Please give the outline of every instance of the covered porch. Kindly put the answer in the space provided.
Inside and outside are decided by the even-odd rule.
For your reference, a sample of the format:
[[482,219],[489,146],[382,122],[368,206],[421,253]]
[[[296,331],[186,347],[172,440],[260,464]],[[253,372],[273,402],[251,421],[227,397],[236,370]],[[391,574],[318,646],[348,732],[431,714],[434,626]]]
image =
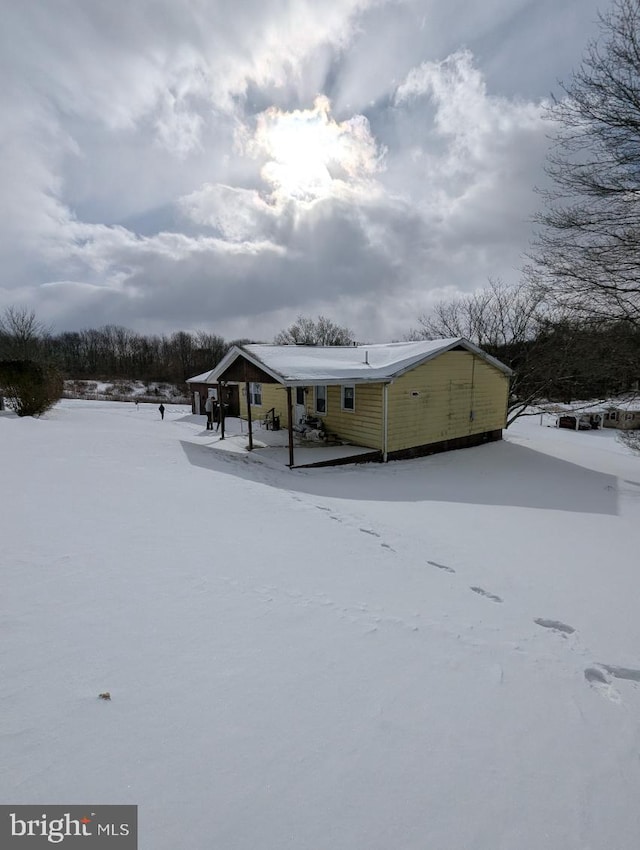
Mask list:
[[[289,429],[273,430],[264,426],[260,420],[251,422],[251,441],[249,430],[249,422],[237,417],[225,417],[219,432],[213,432],[214,440],[208,443],[209,447],[217,451],[226,451],[238,454],[253,453],[256,458],[276,466],[286,466],[290,468],[301,468],[331,466],[353,463],[380,461],[382,457],[379,451],[346,443],[330,444],[316,440],[306,440],[294,430],[293,435],[293,463],[291,453]],[[212,437],[212,432],[207,432],[208,437]]]
[[[222,398],[229,381],[241,387],[241,414],[246,414],[246,420],[239,418],[235,420],[244,434],[246,451],[252,452],[257,449],[273,457],[284,458],[286,452],[286,465],[291,468],[332,465],[383,459],[381,451],[375,448],[356,445],[327,433],[321,416],[309,415],[304,406],[304,395],[316,386],[326,386],[328,382],[326,378],[320,380],[286,381],[241,355],[217,373],[218,395]],[[284,412],[281,405],[279,414],[261,399],[262,414],[257,418],[255,404],[252,396],[255,386],[277,387],[285,395]],[[219,429],[221,442],[230,438],[230,420],[223,409]]]

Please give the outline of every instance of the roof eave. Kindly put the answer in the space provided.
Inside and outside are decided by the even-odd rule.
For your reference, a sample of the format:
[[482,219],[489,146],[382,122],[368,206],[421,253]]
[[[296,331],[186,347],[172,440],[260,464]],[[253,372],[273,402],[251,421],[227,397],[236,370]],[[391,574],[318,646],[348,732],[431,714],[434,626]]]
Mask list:
[[343,385],[368,384],[388,383],[392,382],[393,377],[388,376],[364,377],[356,377],[346,375],[338,378],[332,377],[325,377],[298,379],[282,379],[283,386],[295,387],[306,386],[339,386]]

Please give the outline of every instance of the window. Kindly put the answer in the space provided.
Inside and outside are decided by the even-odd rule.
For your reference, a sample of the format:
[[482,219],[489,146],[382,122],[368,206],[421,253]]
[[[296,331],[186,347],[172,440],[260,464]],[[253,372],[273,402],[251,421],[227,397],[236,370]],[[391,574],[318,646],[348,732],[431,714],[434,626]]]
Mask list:
[[315,412],[319,414],[325,414],[327,411],[327,390],[326,386],[315,386]]
[[304,407],[305,401],[305,387],[296,387],[296,404]]
[[627,413],[625,419],[628,420],[633,420],[634,416],[632,413]]
[[262,406],[262,385],[259,383],[249,383],[249,402],[251,406]]
[[355,411],[355,386],[344,386],[341,388],[342,404],[342,410]]

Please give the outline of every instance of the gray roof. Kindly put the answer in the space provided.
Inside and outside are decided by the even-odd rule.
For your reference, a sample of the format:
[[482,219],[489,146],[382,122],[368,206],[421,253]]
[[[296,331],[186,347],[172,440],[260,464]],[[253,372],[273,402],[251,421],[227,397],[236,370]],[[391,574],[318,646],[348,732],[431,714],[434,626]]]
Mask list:
[[481,357],[507,375],[513,374],[509,368],[464,338],[459,337],[446,339],[350,346],[346,346],[252,345],[234,346],[213,370],[207,374],[207,382],[215,382],[238,357],[243,357],[271,376],[280,384],[293,386],[298,385],[386,382],[447,351],[457,348],[463,348]]

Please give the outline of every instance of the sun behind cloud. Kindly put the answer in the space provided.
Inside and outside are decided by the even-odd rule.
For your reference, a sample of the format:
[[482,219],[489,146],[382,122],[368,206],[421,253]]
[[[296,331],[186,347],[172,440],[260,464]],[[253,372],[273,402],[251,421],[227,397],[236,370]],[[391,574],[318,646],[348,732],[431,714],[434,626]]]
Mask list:
[[367,119],[360,115],[339,123],[331,115],[331,104],[326,96],[317,96],[312,108],[287,112],[273,106],[258,115],[254,134],[247,146],[247,151],[256,158],[264,158],[265,162],[261,170],[261,176],[270,187],[276,198],[312,201],[360,187],[371,181],[375,173],[381,169],[384,151],[380,151],[371,133]]

